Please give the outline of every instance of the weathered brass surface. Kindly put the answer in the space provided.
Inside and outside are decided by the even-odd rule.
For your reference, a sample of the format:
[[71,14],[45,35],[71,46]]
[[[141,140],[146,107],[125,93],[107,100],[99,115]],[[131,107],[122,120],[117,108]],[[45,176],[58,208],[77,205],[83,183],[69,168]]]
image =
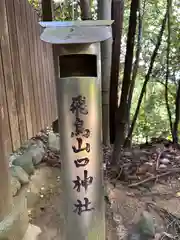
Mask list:
[[[101,138],[101,82],[100,57],[99,44],[90,44],[92,45],[76,46],[63,46],[55,49],[57,60],[59,55],[70,54],[95,54],[97,57],[97,77],[80,77],[76,76],[64,78],[61,78],[59,69],[56,69],[57,73],[56,85],[57,89],[58,108],[59,120],[60,140],[62,165],[64,206],[63,207],[65,219],[63,229],[64,235],[62,238],[66,240],[105,240],[105,219],[104,196],[103,182],[102,165]],[[78,122],[81,126],[81,128],[76,127]],[[61,63],[57,62],[57,66],[61,67]],[[83,125],[80,124],[81,121],[83,121]]]

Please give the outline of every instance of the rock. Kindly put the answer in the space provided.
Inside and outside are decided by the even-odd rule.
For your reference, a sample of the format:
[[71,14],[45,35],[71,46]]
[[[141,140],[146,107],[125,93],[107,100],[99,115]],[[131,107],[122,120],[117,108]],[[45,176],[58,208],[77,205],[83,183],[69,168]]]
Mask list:
[[[162,234],[158,233],[155,234],[155,239],[153,240],[158,240],[162,239]],[[172,237],[172,239],[173,239],[173,238]]]
[[145,211],[142,214],[140,221],[138,223],[138,227],[139,231],[141,234],[141,235],[149,237],[154,237],[155,235],[155,228],[154,221],[152,216],[149,212]]
[[149,159],[145,156],[140,156],[140,160],[143,162],[147,161]]
[[28,223],[29,223],[26,200],[27,199],[20,194],[14,198],[12,209],[9,213],[9,214],[4,217],[4,218],[0,223],[0,239],[3,240],[22,240],[28,227]]
[[27,152],[22,155],[18,157],[13,161],[13,165],[22,167],[26,172],[27,173],[30,175],[33,174],[34,170],[34,167],[32,159],[32,154],[29,152]]
[[21,186],[21,185],[17,178],[16,178],[12,176],[11,179],[11,188],[12,196],[16,196],[17,192],[20,190]]
[[154,163],[150,162],[147,162],[145,163],[139,167],[138,172],[137,170],[137,174],[145,174],[147,172],[153,173],[155,168],[155,167]]
[[133,234],[129,234],[127,240],[141,240],[141,235],[138,233],[131,233]]
[[48,147],[53,151],[60,151],[60,137],[57,135],[51,132],[50,132],[48,136]]
[[42,160],[45,153],[45,152],[44,148],[37,145],[34,145],[29,148],[29,152],[32,156],[32,161],[34,165],[38,165]]
[[39,236],[41,233],[42,232],[40,228],[34,225],[29,224],[28,228],[23,239],[24,240],[30,240],[35,239],[33,240],[39,239]]
[[166,158],[162,158],[164,159],[160,159],[160,163],[162,164],[166,164],[165,165],[170,163],[170,160]]
[[36,142],[37,146],[43,149],[45,147],[44,143],[40,140],[36,140]]
[[175,156],[176,161],[177,160],[180,160],[180,156]]
[[29,175],[19,166],[13,166],[10,168],[11,174],[12,176],[17,178],[18,180],[22,185],[25,184],[29,183]]
[[16,158],[20,156],[20,154],[14,153],[13,154],[9,156],[9,167],[11,167],[13,163],[13,162]]
[[152,154],[152,152],[147,150],[141,150],[141,154],[145,154],[147,156],[151,156]]
[[159,167],[159,169],[166,169],[168,167],[164,164],[160,164]]
[[127,157],[132,157],[132,152],[124,152],[124,156]]
[[31,138],[30,140],[25,142],[21,147],[22,149],[27,150],[28,149],[31,144],[32,146],[33,140]]

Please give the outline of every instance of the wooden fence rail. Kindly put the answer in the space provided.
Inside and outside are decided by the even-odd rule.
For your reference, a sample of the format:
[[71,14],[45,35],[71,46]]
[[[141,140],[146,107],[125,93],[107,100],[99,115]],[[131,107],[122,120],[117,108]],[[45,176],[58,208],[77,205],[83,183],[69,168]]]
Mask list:
[[0,129],[0,137],[3,138],[6,153],[16,150],[20,145],[33,136],[42,129],[50,124],[55,120],[57,115],[56,104],[56,99],[52,49],[51,45],[44,43],[40,40],[40,35],[41,29],[38,23],[38,16],[27,0],[0,0],[0,111],[0,116],[2,119],[3,125],[3,129]]

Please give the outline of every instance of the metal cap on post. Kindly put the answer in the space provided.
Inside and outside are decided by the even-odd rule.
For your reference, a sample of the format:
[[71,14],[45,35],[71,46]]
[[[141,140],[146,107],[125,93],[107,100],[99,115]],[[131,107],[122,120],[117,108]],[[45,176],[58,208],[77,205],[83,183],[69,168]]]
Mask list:
[[56,73],[56,86],[60,137],[62,165],[64,205],[63,208],[65,220],[62,239],[69,240],[105,240],[105,213],[104,198],[102,160],[102,154],[101,150],[102,144],[101,131],[102,133],[101,118],[101,73],[100,42],[105,40],[111,38],[111,25],[113,21],[100,20],[96,21],[53,22],[40,22],[40,25],[45,28],[41,36],[41,40],[54,45],[54,61]]

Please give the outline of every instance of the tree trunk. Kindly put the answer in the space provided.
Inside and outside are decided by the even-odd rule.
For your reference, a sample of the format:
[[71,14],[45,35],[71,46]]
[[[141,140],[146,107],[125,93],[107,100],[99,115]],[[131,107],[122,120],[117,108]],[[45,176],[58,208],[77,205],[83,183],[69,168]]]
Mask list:
[[144,81],[143,85],[138,102],[137,106],[132,122],[131,127],[128,134],[127,138],[124,144],[125,145],[127,144],[127,140],[131,138],[135,125],[139,112],[140,108],[143,98],[144,94],[146,90],[146,87],[151,75],[153,67],[156,57],[158,53],[159,47],[160,47],[162,38],[166,24],[167,16],[167,10],[164,17],[160,31],[158,36],[157,43],[153,52],[151,59],[149,68],[147,73],[145,77],[145,81]]
[[80,0],[81,15],[81,19],[84,20],[91,20],[92,17],[91,16],[90,0]]
[[168,8],[168,30],[167,47],[166,64],[166,74],[165,91],[165,99],[167,111],[169,119],[170,129],[172,136],[173,139],[173,126],[171,112],[169,104],[168,95],[168,88],[169,72],[169,63],[170,53],[171,37],[171,25],[170,21],[171,15],[171,4],[172,6],[171,0],[167,0]]
[[137,20],[137,12],[139,4],[139,0],[132,0],[131,3],[130,15],[129,22],[129,27],[127,40],[126,51],[125,63],[123,81],[122,87],[122,91],[120,105],[117,111],[116,120],[116,135],[113,154],[112,159],[112,164],[116,163],[120,156],[120,147],[124,142],[126,134],[126,130],[127,124],[126,120],[127,112],[127,107],[129,90],[131,81],[131,77],[132,65],[133,57],[134,43],[136,30]]
[[134,64],[132,73],[132,77],[130,87],[128,98],[127,113],[127,117],[128,131],[130,127],[130,115],[131,105],[133,93],[134,87],[139,65],[139,60],[141,49],[141,45],[142,29],[142,22],[140,10],[140,1],[139,3],[138,10],[139,14],[138,19],[138,28],[137,45],[136,56]]
[[180,118],[180,81],[179,79],[178,85],[176,99],[176,109],[175,120],[173,128],[173,143],[178,144],[178,126]]
[[[109,120],[109,95],[110,81],[111,67],[112,47],[112,38],[108,39],[108,40],[101,42],[101,66],[102,86],[102,124],[103,140],[103,144],[105,145],[109,145],[110,141]],[[99,0],[98,3],[98,19],[103,20],[111,20],[111,0]]]
[[115,129],[115,113],[117,112],[118,106],[118,87],[120,66],[119,61],[120,63],[120,53],[121,45],[122,29],[123,25],[124,5],[124,0],[112,0],[112,18],[114,21],[112,28],[113,35],[112,56],[111,72],[110,87],[110,140],[112,144],[114,143],[115,139],[115,134],[116,130]]
[[[146,0],[144,0],[142,15],[141,13],[140,2],[139,0],[138,13],[139,11],[138,20],[138,30],[137,43],[137,47],[135,60],[132,73],[132,77],[130,87],[128,98],[127,114],[127,118],[128,130],[129,132],[130,126],[130,116],[131,106],[133,94],[135,83],[138,71],[139,64],[139,60],[141,51],[141,45],[142,35],[142,31],[143,25],[142,27],[143,22],[144,12],[145,12]],[[131,146],[132,138],[127,140],[127,146]]]
[[52,0],[42,0],[42,21],[52,21],[53,17],[53,9],[52,11],[53,7]]

